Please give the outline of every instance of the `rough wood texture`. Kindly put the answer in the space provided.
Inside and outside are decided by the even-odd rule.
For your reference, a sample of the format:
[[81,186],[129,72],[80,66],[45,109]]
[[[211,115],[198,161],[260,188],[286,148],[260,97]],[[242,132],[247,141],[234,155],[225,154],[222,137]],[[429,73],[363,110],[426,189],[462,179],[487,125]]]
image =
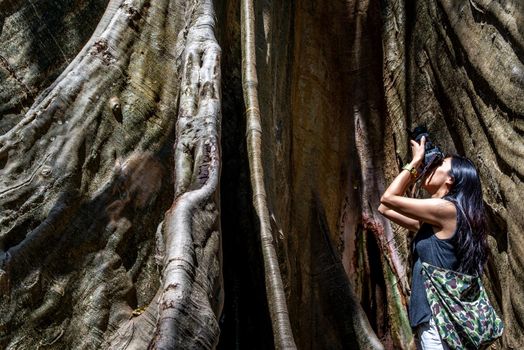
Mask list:
[[[211,1],[178,2],[174,1],[116,1],[111,1],[89,41],[52,84],[39,94],[23,118],[0,137],[2,225],[2,269],[0,275],[2,290],[1,342],[3,348],[34,348],[40,346],[59,348],[144,348],[148,346],[161,349],[179,347],[213,348],[218,342],[218,319],[223,303],[221,273],[218,181],[220,165],[220,49],[214,37],[214,11]],[[11,55],[12,65],[24,64]],[[37,71],[35,81],[47,77]],[[190,321],[179,313],[194,315]],[[168,172],[173,167],[174,179]],[[54,25],[47,22],[47,31]]]
[[[377,213],[379,195],[409,157],[406,129],[425,122],[442,148],[469,156],[480,169],[491,228],[491,255],[483,282],[506,321],[506,333],[492,348],[524,348],[524,246],[519,238],[524,229],[522,210],[523,174],[524,9],[520,0],[414,0],[301,0],[283,1],[261,0],[62,0],[32,1],[0,0],[0,348],[101,349],[243,348],[256,349],[295,347],[302,349],[412,349],[414,345],[405,307],[409,293],[409,246],[412,236]],[[241,2],[247,15],[241,20]],[[242,42],[250,48],[242,55]]]
[[492,224],[490,235],[491,256],[485,282],[490,288],[493,301],[501,307],[506,327],[502,342],[503,348],[521,348],[524,344],[522,327],[524,314],[524,292],[523,288],[524,246],[520,237],[524,227],[524,218],[520,205],[524,192],[522,159],[524,152],[522,120],[524,112],[521,96],[524,88],[523,71],[524,53],[521,48],[522,34],[511,29],[515,23],[522,23],[523,4],[519,1],[488,2],[482,1],[466,2],[442,0],[424,3],[420,1],[410,9],[413,16],[409,54],[408,94],[411,98],[408,108],[413,119],[411,123],[426,122],[435,133],[436,139],[449,149],[462,153],[472,159],[479,169],[484,187],[484,198]]
[[[469,156],[479,168],[484,188],[484,198],[491,224],[490,239],[491,255],[484,281],[488,288],[493,301],[503,314],[506,327],[502,340],[496,343],[504,348],[518,348],[523,346],[521,325],[523,292],[522,287],[522,243],[516,238],[523,229],[522,213],[517,208],[523,192],[521,161],[524,150],[522,146],[522,122],[523,110],[518,101],[524,87],[519,77],[522,70],[523,52],[521,48],[522,35],[514,28],[522,19],[523,8],[519,1],[474,1],[466,2],[442,0],[425,2],[388,1],[385,23],[385,71],[384,78],[388,108],[389,137],[394,145],[386,153],[386,159],[400,167],[407,156],[403,140],[405,133],[402,127],[426,124],[444,149]],[[387,176],[391,179],[397,174],[391,171]],[[402,118],[402,107],[407,114]]]

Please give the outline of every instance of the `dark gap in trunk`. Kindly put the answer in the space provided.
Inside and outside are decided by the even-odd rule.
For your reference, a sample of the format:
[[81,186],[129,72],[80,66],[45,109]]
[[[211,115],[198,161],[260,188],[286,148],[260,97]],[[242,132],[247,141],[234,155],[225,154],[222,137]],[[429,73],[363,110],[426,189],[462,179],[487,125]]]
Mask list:
[[221,134],[222,159],[220,193],[223,269],[225,296],[224,308],[220,320],[221,333],[217,349],[274,349],[272,328],[267,301],[264,276],[264,265],[261,251],[259,231],[259,222],[253,206],[249,167],[245,136],[246,126],[241,78],[240,15],[240,5],[236,0],[231,3],[216,3],[218,23],[218,38],[222,51],[222,123]]
[[264,280],[264,265],[260,248],[259,225],[251,200],[252,196],[250,185],[249,169],[245,139],[245,119],[240,111],[243,110],[243,101],[241,97],[228,90],[226,79],[224,81],[223,115],[228,116],[222,120],[222,146],[221,205],[222,239],[225,300],[223,314],[220,321],[221,333],[218,349],[265,349],[273,347],[271,325],[269,317]]

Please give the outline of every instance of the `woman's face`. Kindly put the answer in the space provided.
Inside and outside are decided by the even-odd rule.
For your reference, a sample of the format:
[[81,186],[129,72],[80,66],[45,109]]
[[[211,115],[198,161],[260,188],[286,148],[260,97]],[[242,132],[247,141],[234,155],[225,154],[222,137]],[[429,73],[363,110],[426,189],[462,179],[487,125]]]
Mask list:
[[451,157],[449,157],[444,159],[442,163],[436,167],[426,175],[423,181],[423,188],[427,190],[430,194],[436,193],[447,181],[450,185],[452,182],[451,176],[449,175],[451,168]]

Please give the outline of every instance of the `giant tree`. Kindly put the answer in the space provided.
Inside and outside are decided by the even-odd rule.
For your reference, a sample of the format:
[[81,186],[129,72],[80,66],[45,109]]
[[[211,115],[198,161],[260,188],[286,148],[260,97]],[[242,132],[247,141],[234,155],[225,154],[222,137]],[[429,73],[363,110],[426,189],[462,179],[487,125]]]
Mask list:
[[409,233],[387,222],[377,211],[381,192],[409,157],[406,129],[425,123],[443,149],[468,155],[480,170],[490,228],[491,255],[483,281],[506,324],[506,334],[497,344],[509,349],[523,346],[523,246],[518,237],[524,226],[519,204],[523,191],[523,108],[519,94],[524,90],[523,43],[524,9],[518,0],[504,1],[301,0],[282,2],[247,0],[57,0],[37,1],[0,0],[0,206],[0,347],[5,348],[155,348],[411,348],[414,342],[405,312],[409,291]]

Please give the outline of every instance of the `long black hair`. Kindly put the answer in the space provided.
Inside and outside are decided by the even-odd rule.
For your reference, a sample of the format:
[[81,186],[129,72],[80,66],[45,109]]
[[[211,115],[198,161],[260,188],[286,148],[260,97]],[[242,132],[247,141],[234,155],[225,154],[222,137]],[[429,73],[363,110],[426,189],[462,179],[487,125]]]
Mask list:
[[465,157],[457,155],[451,155],[451,169],[449,173],[453,180],[450,190],[443,198],[454,203],[457,210],[457,227],[453,240],[459,262],[459,271],[468,274],[482,274],[483,268],[488,256],[487,233],[486,215],[483,202],[481,182],[476,168],[472,161]]

